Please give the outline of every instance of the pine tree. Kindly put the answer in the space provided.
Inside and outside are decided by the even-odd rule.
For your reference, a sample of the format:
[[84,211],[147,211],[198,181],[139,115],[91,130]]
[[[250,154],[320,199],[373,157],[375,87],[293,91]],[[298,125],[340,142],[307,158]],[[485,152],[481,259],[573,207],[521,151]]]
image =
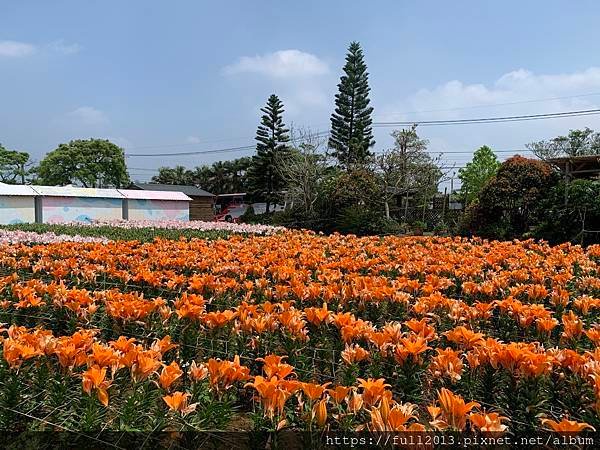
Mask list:
[[284,125],[282,115],[284,111],[283,104],[279,98],[273,94],[268,98],[267,105],[261,109],[263,115],[256,134],[257,152],[253,157],[248,176],[250,190],[256,196],[265,200],[267,214],[270,210],[270,205],[276,201],[277,195],[283,186],[283,178],[278,170],[278,166],[288,153],[289,131]]
[[331,134],[329,140],[329,147],[333,150],[332,155],[337,158],[341,165],[347,167],[353,164],[363,163],[372,155],[369,149],[375,144],[372,133],[372,116],[373,108],[369,106],[369,89],[367,67],[364,61],[363,52],[358,42],[351,42],[346,58],[346,63],[343,69],[344,73],[341,77],[338,86],[339,92],[335,97],[335,110],[331,117]]

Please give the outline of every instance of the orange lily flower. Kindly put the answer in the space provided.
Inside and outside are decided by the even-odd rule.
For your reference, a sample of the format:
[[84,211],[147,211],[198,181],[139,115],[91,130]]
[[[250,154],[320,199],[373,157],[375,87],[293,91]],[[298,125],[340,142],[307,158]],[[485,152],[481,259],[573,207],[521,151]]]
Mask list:
[[197,403],[192,404],[188,404],[188,401],[192,394],[184,393],[177,391],[169,395],[163,397],[164,402],[166,403],[170,410],[177,412],[184,416],[194,411],[197,407]]
[[502,432],[506,431],[508,427],[501,422],[509,420],[507,417],[501,416],[497,413],[484,413],[471,413],[469,416],[469,420],[473,427],[481,431],[486,432]]
[[368,358],[370,354],[364,349],[357,344],[351,346],[346,344],[345,350],[342,351],[341,354],[343,361],[350,365],[356,362],[360,362]]
[[322,385],[313,383],[301,383],[300,386],[305,395],[307,396],[310,401],[314,401],[320,398],[323,394],[330,383],[326,383]]
[[189,371],[189,375],[192,380],[196,382],[200,381],[204,379],[208,376],[209,370],[208,372],[208,367],[204,364],[197,365],[195,361],[193,361],[190,366]]
[[338,404],[340,404],[346,399],[352,388],[351,387],[337,386],[336,385],[335,389],[328,389],[327,391],[328,393],[334,401]]
[[481,333],[477,333],[462,326],[458,326],[452,330],[445,333],[444,334],[449,341],[457,344],[469,350],[478,345],[482,344],[484,341],[484,335]]
[[438,429],[452,428],[450,429],[461,431],[465,429],[467,421],[467,414],[472,410],[480,406],[478,402],[470,402],[466,403],[462,397],[453,393],[446,388],[442,388],[438,395],[438,400],[440,404],[440,408],[434,411],[440,415],[439,419],[435,415],[431,425]]
[[183,372],[177,363],[174,361],[168,366],[165,365],[158,379],[158,383],[163,389],[168,390],[173,383],[183,375]]
[[106,367],[99,368],[96,364],[82,374],[82,381],[83,389],[89,396],[94,388],[97,392],[98,400],[106,407],[107,405],[108,407],[109,399],[107,390],[111,383],[105,380],[106,374]]
[[327,419],[327,399],[325,398],[314,404],[311,412],[312,420],[316,420],[317,425],[321,428],[325,426]]
[[370,378],[366,380],[361,378],[357,378],[359,385],[363,390],[362,394],[364,403],[368,407],[372,406],[380,400],[384,396],[391,397],[391,392],[385,389],[391,385],[385,383],[385,378],[375,379]]
[[569,420],[564,416],[560,422],[547,418],[541,419],[541,423],[546,426],[547,426],[549,430],[564,433],[578,433],[586,429],[590,429],[591,431],[595,431],[595,428],[588,424],[584,422],[580,422]]

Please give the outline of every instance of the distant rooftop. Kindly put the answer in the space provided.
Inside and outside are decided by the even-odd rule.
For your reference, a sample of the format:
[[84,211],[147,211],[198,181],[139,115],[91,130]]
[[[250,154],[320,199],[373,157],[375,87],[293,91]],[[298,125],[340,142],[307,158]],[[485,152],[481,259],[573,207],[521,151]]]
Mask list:
[[581,177],[586,178],[596,178],[600,173],[600,155],[584,155],[580,156],[567,156],[547,159],[546,162],[553,165],[566,174],[577,178]]
[[125,198],[133,200],[164,200],[187,201],[193,200],[188,196],[180,191],[163,191],[155,190],[129,189],[119,189],[119,191]]
[[579,162],[596,162],[600,161],[600,154],[596,155],[591,155],[569,156],[564,156],[552,158],[547,159],[546,162],[553,163],[559,163],[568,161]]
[[181,185],[158,184],[150,183],[132,183],[131,187],[137,189],[145,190],[177,192],[182,192],[186,195],[192,197],[215,197],[215,195],[200,188],[195,186]]
[[46,197],[77,197],[100,198],[123,198],[123,195],[115,189],[89,188],[76,187],[71,185],[65,186],[43,186],[35,185],[31,187],[40,195]]

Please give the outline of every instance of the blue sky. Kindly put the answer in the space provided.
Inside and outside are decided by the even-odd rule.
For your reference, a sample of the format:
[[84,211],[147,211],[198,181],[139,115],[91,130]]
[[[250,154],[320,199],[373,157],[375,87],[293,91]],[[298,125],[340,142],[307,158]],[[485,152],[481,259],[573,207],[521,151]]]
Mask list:
[[[375,120],[423,120],[541,113],[600,107],[599,1],[459,1],[379,1],[375,2],[321,1],[146,1],[6,0],[0,3],[0,140],[7,148],[29,151],[37,161],[60,143],[76,138],[98,137],[111,139],[131,153],[157,153],[216,149],[251,144],[259,118],[258,111],[272,92],[279,94],[286,107],[285,123],[320,131],[328,128],[334,96],[349,41],[356,40],[362,43],[370,74]],[[471,151],[484,143],[500,150],[522,149],[525,143],[566,133],[571,128],[587,126],[600,130],[598,116],[517,123],[420,128],[421,135],[430,140],[431,151]],[[128,157],[133,179],[148,179],[156,167],[179,163],[190,166],[251,154],[246,152],[176,157]],[[390,146],[389,129],[376,129],[376,151]],[[467,153],[445,155],[445,162],[461,164],[470,159]]]

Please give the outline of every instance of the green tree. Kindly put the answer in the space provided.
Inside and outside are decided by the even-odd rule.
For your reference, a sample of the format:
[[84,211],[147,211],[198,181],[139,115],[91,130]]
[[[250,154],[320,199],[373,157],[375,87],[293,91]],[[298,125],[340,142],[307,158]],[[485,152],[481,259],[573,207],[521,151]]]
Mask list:
[[73,140],[66,144],[60,144],[59,147],[47,154],[45,158],[41,161],[38,170],[39,184],[60,185],[78,183],[85,187],[99,187],[108,186],[121,187],[127,185],[129,181],[123,149],[107,140],[97,139]]
[[278,168],[278,163],[289,150],[288,144],[289,140],[289,130],[285,128],[282,116],[284,111],[282,101],[274,94],[269,97],[266,107],[260,109],[263,113],[261,123],[258,127],[256,136],[257,146],[257,153],[253,157],[252,163],[249,169],[249,190],[258,198],[263,199],[266,203],[266,213],[270,212],[270,205],[276,201],[284,184],[284,180]]
[[29,167],[30,165],[31,167],[30,156],[27,152],[23,152],[5,149],[0,143],[0,181],[4,183],[13,184],[25,184],[27,176],[31,174]]
[[530,227],[539,223],[540,203],[557,181],[551,168],[547,163],[539,160],[525,158],[517,155],[503,162],[498,171],[481,190],[477,198],[467,209],[463,222],[463,230],[484,237],[508,239],[522,236]]
[[243,157],[232,160],[215,162],[211,165],[205,165],[199,166],[191,170],[182,166],[168,167],[160,167],[159,174],[152,177],[152,182],[167,184],[194,185],[216,194],[243,192],[247,189],[247,172],[252,160],[252,157]]
[[172,168],[170,167],[160,167],[158,175],[152,177],[152,182],[156,183],[174,185],[193,185],[193,172],[180,165],[178,165]]
[[244,192],[247,188],[247,181],[248,171],[252,161],[252,157],[243,157],[232,160],[222,161],[215,163],[211,166],[211,171],[210,184],[213,188],[214,192],[222,194],[228,193]]
[[[600,182],[595,180],[577,179],[566,183],[561,180],[558,184],[548,191],[545,197],[540,203],[540,222],[535,231],[535,236],[555,244],[570,241],[587,244],[600,242],[600,235],[596,233],[583,233],[583,230],[600,231]],[[565,196],[569,200],[565,205]]]
[[443,174],[440,168],[440,157],[432,158],[427,151],[428,141],[419,137],[415,125],[407,129],[393,131],[391,134],[394,139],[394,147],[379,154],[374,161],[375,169],[379,176],[381,187],[381,194],[384,204],[386,218],[390,219],[390,204],[396,196],[411,194],[416,201],[428,199],[435,193]]
[[534,142],[526,145],[526,148],[530,150],[540,159],[545,160],[558,157],[568,156],[577,157],[575,156],[595,155],[600,154],[600,133],[596,132],[587,127],[582,130],[570,130],[568,136],[559,136],[553,139]]
[[294,146],[278,165],[279,171],[284,178],[287,189],[287,198],[293,206],[293,213],[301,220],[313,220],[321,198],[319,190],[329,168],[327,158],[319,151],[325,143],[325,138],[307,129],[296,129],[291,131],[291,139]]
[[472,161],[466,164],[466,167],[459,169],[458,175],[462,184],[461,189],[461,193],[465,201],[465,205],[470,204],[477,196],[483,187],[497,172],[501,164],[498,160],[495,154],[491,148],[487,146],[483,146],[475,151]]
[[364,61],[363,52],[358,42],[351,42],[346,59],[346,63],[343,68],[344,73],[341,77],[338,86],[339,91],[335,96],[335,110],[331,117],[331,132],[329,140],[329,146],[333,155],[344,168],[352,165],[365,163],[372,154],[369,149],[375,144],[372,133],[372,116],[373,109],[370,105],[367,67]]

